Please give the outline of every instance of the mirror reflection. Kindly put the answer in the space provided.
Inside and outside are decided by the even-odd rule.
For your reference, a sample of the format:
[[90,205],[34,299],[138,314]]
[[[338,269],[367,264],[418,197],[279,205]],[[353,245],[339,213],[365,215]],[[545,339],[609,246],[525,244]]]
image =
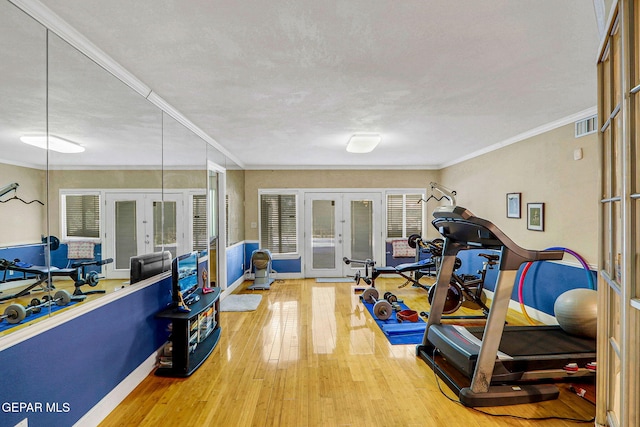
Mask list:
[[207,251],[207,205],[206,200],[207,178],[207,170],[206,143],[194,133],[170,116],[165,113],[163,120],[163,187],[162,212],[156,206],[156,215],[163,218],[162,238],[157,240],[162,242],[163,249],[170,251],[173,257],[193,251]]
[[154,243],[153,203],[162,199],[162,112],[113,76],[57,36],[52,34],[49,38],[49,137],[56,136],[74,146],[82,147],[82,152],[61,152],[49,149],[50,231],[61,239],[60,249],[52,252],[52,262],[56,267],[77,268],[81,270],[74,284],[74,295],[91,295],[117,289],[125,284],[130,275],[129,265],[130,257],[159,250]]
[[[0,178],[0,315],[4,316],[0,324],[0,335],[13,328],[28,317],[45,316],[50,308],[42,301],[51,296],[47,264],[47,244],[43,237],[48,235],[47,222],[48,198],[46,188],[47,151],[22,141],[33,135],[45,135],[47,122],[46,109],[46,76],[47,30],[11,4],[3,1],[0,6],[0,85]],[[38,293],[37,304],[34,298],[31,293]]]
[[[13,323],[7,322],[8,314],[0,323],[0,336],[38,321],[37,314],[46,318],[130,285],[132,257],[158,252],[168,252],[173,257],[192,251],[199,251],[206,259],[213,244],[233,245],[243,239],[243,172],[220,152],[180,122],[164,112],[77,50],[7,1],[0,1],[0,100],[0,207],[3,219],[0,224],[0,316],[9,305]],[[210,161],[230,171],[226,183],[227,197],[224,212],[212,212],[209,167]],[[210,227],[212,214],[230,219],[225,242],[217,243],[218,231]],[[215,257],[210,284],[217,284]],[[224,192],[214,190],[216,199]]]

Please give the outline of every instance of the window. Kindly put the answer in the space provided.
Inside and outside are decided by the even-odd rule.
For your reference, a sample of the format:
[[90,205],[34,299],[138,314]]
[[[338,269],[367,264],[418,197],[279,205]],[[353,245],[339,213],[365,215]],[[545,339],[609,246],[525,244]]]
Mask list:
[[208,249],[208,242],[209,244],[206,213],[207,207],[207,199],[205,194],[193,195],[192,204],[193,215],[192,228],[193,250],[198,251],[203,251]]
[[422,234],[423,213],[422,198],[422,194],[387,194],[387,238],[405,238],[413,234]]
[[297,253],[297,208],[296,195],[292,194],[260,194],[260,244],[261,248],[267,249],[274,254],[286,254]]
[[64,239],[74,238],[83,239],[91,238],[100,239],[100,198],[99,194],[67,194],[63,196],[62,208],[63,207],[62,217],[64,220]]

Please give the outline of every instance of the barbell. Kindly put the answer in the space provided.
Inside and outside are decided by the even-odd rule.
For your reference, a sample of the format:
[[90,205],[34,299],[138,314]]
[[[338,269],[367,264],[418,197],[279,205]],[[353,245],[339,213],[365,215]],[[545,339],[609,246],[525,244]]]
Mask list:
[[390,318],[393,312],[393,308],[391,303],[386,299],[379,299],[379,293],[377,289],[373,287],[369,287],[363,292],[362,297],[363,301],[368,302],[366,303],[374,304],[373,309],[373,313],[378,319],[382,320],[386,320]]

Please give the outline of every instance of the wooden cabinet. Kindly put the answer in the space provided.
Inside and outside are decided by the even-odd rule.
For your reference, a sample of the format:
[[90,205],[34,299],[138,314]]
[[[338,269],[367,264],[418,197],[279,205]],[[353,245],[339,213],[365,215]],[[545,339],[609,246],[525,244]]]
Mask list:
[[221,330],[219,323],[219,304],[220,288],[214,288],[214,292],[203,294],[199,288],[196,294],[201,298],[189,306],[190,312],[180,312],[175,308],[167,309],[157,314],[156,317],[170,320],[172,327],[170,339],[163,349],[155,374],[159,376],[184,377],[191,375],[206,359],[211,353],[219,341]]

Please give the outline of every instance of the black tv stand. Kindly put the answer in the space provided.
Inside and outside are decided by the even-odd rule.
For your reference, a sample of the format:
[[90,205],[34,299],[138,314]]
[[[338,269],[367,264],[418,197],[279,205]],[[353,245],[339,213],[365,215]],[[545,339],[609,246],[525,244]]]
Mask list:
[[190,311],[186,312],[178,311],[175,306],[164,310],[157,314],[158,318],[170,319],[172,323],[171,341],[166,344],[159,359],[159,365],[154,375],[172,377],[186,377],[192,374],[206,359],[211,353],[219,341],[221,330],[219,323],[219,303],[220,289],[216,287],[213,292],[203,294],[199,288],[196,292],[200,298],[189,306]]

